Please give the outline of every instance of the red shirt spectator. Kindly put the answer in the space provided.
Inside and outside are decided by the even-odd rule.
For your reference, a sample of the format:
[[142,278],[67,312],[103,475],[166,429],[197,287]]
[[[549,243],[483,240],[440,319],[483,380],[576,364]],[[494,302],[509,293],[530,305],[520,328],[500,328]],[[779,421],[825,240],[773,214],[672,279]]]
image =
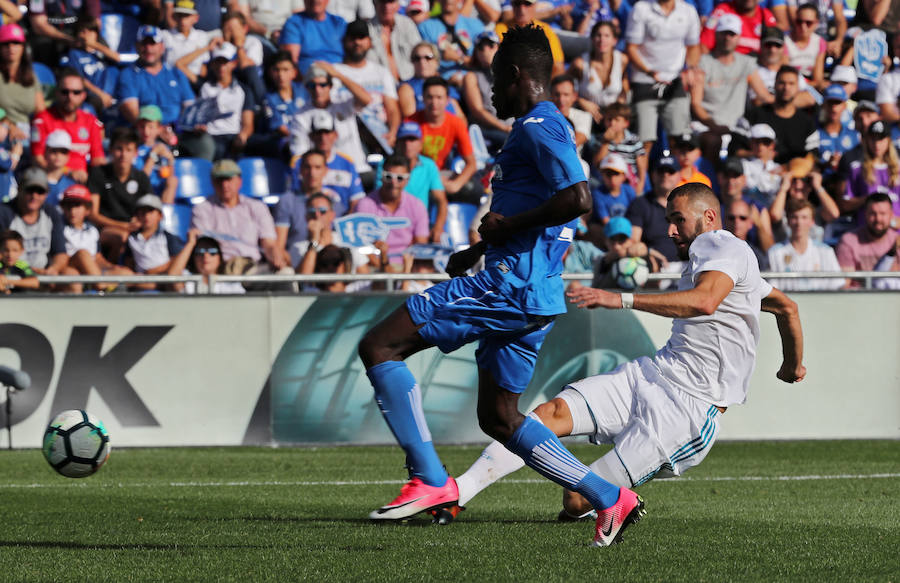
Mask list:
[[420,110],[411,116],[410,120],[416,122],[421,126],[423,134],[423,154],[435,161],[439,169],[445,169],[445,163],[448,156],[455,146],[459,155],[463,157],[474,154],[465,121],[454,115],[447,112],[443,120],[439,125],[425,121],[425,111]]
[[[748,8],[746,13],[739,12],[734,2],[726,2],[718,5],[710,15],[701,33],[701,44],[705,45],[711,52],[715,46],[715,30],[720,17],[724,14],[735,14],[741,18],[743,24],[736,51],[740,53],[756,56],[760,50],[760,42],[763,26],[777,27],[777,23],[773,14],[767,9],[759,6],[757,0],[737,0]],[[753,8],[749,8],[752,4]]]

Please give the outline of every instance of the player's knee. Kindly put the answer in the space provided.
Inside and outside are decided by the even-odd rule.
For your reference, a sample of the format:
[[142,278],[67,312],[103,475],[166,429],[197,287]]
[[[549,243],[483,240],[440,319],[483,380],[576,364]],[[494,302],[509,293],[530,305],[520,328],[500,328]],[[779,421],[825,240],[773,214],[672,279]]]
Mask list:
[[365,334],[358,345],[358,353],[364,364],[367,368],[372,366],[381,362],[378,358],[380,344],[371,330]]
[[545,425],[555,431],[555,433],[560,434],[559,428],[565,434],[569,432],[563,431],[568,427],[569,431],[571,430],[571,415],[567,404],[562,399],[556,398],[548,402],[541,404],[533,411],[541,420]]
[[507,418],[495,410],[488,411],[479,407],[478,416],[479,426],[483,432],[493,439],[503,443],[507,443],[515,431],[517,419]]

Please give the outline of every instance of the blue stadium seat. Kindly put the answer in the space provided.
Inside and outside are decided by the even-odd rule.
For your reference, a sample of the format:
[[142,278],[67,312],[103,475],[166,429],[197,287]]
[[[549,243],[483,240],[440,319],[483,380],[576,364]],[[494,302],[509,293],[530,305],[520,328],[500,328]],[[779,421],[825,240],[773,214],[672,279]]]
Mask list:
[[176,200],[182,200],[197,204],[214,193],[211,177],[212,163],[206,159],[181,157],[175,159],[174,171],[178,181],[178,187],[176,193]]
[[52,70],[45,64],[37,62],[33,62],[32,65],[34,73],[38,80],[44,88],[50,87],[51,89],[56,86],[56,78]]
[[242,184],[240,192],[246,196],[258,199],[270,205],[276,204],[281,195],[288,191],[288,168],[281,160],[274,158],[246,157],[237,161],[242,173]]
[[168,232],[173,234],[186,241],[189,228],[191,223],[192,211],[193,206],[188,200],[181,200],[171,204],[164,205],[162,227]]
[[478,206],[470,203],[448,203],[447,219],[444,228],[444,241],[441,242],[455,249],[466,248],[469,244],[469,227],[478,210]]
[[101,34],[109,47],[120,54],[123,62],[130,62],[136,60],[137,56],[136,39],[137,30],[141,22],[133,16],[116,13],[103,13],[101,17]]

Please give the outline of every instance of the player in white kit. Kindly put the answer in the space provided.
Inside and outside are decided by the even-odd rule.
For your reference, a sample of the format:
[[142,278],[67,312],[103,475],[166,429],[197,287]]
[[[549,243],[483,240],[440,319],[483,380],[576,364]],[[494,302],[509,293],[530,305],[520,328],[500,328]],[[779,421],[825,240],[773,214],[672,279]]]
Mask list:
[[[776,376],[789,384],[804,379],[802,331],[796,304],[760,277],[757,260],[747,244],[721,228],[720,204],[711,189],[699,183],[688,183],[673,190],[667,200],[668,231],[686,265],[675,292],[651,294],[614,293],[587,287],[572,287],[567,293],[570,301],[583,308],[634,309],[674,318],[671,338],[655,355],[626,363],[610,373],[589,377],[566,386],[555,398],[531,412],[559,436],[586,435],[595,443],[613,443],[615,448],[589,466],[608,482],[631,489],[655,477],[676,476],[703,460],[717,437],[719,418],[729,406],[745,402],[759,337],[759,310],[774,313],[782,341],[783,362]],[[457,478],[460,506],[464,506],[483,488],[524,465],[520,458],[494,441],[466,473]],[[566,490],[560,519],[590,516],[592,507],[579,495]]]

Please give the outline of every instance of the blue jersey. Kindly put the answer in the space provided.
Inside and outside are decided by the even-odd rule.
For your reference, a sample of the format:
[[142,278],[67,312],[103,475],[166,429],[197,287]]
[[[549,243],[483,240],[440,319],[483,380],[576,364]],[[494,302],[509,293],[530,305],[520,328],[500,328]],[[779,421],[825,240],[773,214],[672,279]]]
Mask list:
[[858,132],[843,125],[840,131],[837,135],[832,135],[826,132],[824,128],[818,128],[819,144],[819,161],[826,165],[835,154],[842,154],[858,145],[860,140]]
[[[332,200],[333,208],[337,217],[343,216],[349,210],[351,201],[366,196],[361,180],[352,160],[344,154],[333,151],[331,157],[327,162],[327,172],[323,180],[323,192],[329,195]],[[298,158],[292,170],[291,176],[293,192],[302,192],[301,185],[301,180],[299,172],[302,160]]]
[[[491,211],[504,216],[512,216],[539,206],[560,191],[586,179],[576,148],[572,126],[550,101],[542,101],[527,114],[516,120],[506,142],[496,160]],[[564,225],[530,230],[516,234],[500,246],[488,246],[484,257],[495,284],[509,299],[526,313],[538,315],[555,315],[566,311],[561,275],[562,257],[572,240],[577,224],[576,219]]]
[[104,91],[111,94],[115,91],[115,87],[119,69],[113,66],[109,68],[102,59],[93,53],[76,48],[72,48],[60,60],[59,67],[71,67],[78,71],[83,77]]
[[343,49],[342,40],[348,23],[343,18],[327,12],[324,20],[318,21],[311,18],[304,12],[294,14],[285,21],[279,41],[281,45],[288,45],[295,44],[300,46],[300,54],[297,65],[300,71],[305,74],[312,63],[319,60],[334,63],[340,63],[343,59]]
[[141,107],[148,105],[155,105],[159,107],[162,113],[162,124],[173,124],[178,120],[183,105],[194,100],[195,95],[186,76],[178,70],[166,65],[155,75],[145,70],[138,62],[120,71],[115,93],[116,98],[121,102],[131,99],[137,99]]
[[626,182],[622,185],[618,196],[612,196],[603,184],[592,191],[593,205],[592,217],[597,220],[605,218],[620,217],[624,217],[630,204],[637,197],[634,188]]
[[290,128],[290,122],[294,115],[298,113],[305,103],[310,100],[309,94],[304,85],[294,82],[292,85],[293,98],[289,101],[285,101],[277,91],[266,94],[263,101],[266,129],[270,132],[276,132],[283,126]]

